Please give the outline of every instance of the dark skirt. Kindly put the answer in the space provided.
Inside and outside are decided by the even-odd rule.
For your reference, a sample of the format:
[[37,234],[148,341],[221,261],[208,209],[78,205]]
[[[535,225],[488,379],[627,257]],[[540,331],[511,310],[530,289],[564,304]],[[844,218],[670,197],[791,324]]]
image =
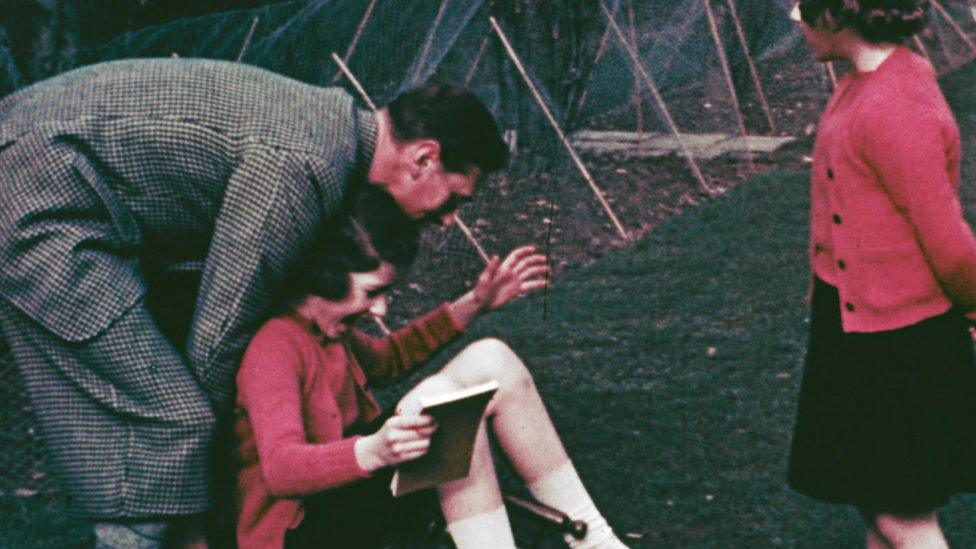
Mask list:
[[439,510],[437,494],[434,490],[426,490],[395,498],[391,495],[390,486],[392,474],[382,474],[334,489],[305,501],[305,517],[297,528],[286,532],[285,549],[295,549],[329,547],[348,549],[409,549],[435,546],[437,541],[444,533],[444,524]]
[[952,493],[976,491],[976,371],[972,341],[964,318],[955,310],[901,329],[876,333],[846,333],[842,332],[838,292],[834,287],[816,279],[813,292],[810,335],[789,465],[788,482],[793,489],[819,500],[850,504],[870,512],[912,515],[928,512],[945,503]]
[[[286,532],[285,549],[308,549],[326,547],[349,549],[409,549],[431,547],[444,535],[444,525],[439,506],[437,493],[433,488],[394,498],[390,489],[393,473],[391,467],[377,472],[370,477],[304,499],[304,518],[298,527]],[[391,408],[368,424],[354,427],[343,433],[345,437],[371,434],[377,431],[394,412]]]

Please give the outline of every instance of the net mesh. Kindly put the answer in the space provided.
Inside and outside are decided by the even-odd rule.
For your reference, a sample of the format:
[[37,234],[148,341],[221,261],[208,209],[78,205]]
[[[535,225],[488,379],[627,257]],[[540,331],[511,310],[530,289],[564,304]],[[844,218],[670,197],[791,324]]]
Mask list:
[[[467,83],[495,114],[515,155],[511,167],[482,188],[475,202],[466,205],[460,214],[487,252],[500,254],[523,242],[540,243],[550,255],[554,271],[588,263],[624,243],[598,203],[487,20],[495,16],[556,121],[569,134],[583,130],[621,133],[618,153],[583,153],[582,159],[627,230],[636,235],[702,198],[690,164],[680,155],[659,156],[632,145],[648,135],[672,132],[737,135],[744,125],[749,134],[807,135],[832,88],[828,73],[811,59],[794,25],[787,20],[790,0],[662,0],[651,2],[623,0],[545,2],[465,0],[316,0],[284,2],[215,2],[212,6],[238,9],[188,17],[150,17],[123,1],[115,12],[83,3],[45,3],[39,14],[19,14],[31,24],[0,29],[0,95],[80,65],[122,58],[161,56],[200,57],[244,61],[316,85],[342,85],[356,93],[328,56],[332,51],[343,57],[375,103],[382,105],[413,85],[429,80]],[[3,453],[0,457],[0,490],[4,496],[27,497],[55,493],[22,386],[6,347],[0,340],[0,416]],[[390,324],[394,326],[470,286],[483,262],[459,230],[431,231],[410,276],[395,290]],[[913,46],[928,55],[939,69],[948,70],[973,58],[973,47],[964,40],[974,33],[972,1],[944,2],[949,18],[934,12],[930,25]],[[745,168],[741,154],[700,162],[705,181],[712,186]],[[760,94],[745,53],[748,49],[764,94]],[[182,14],[201,13],[187,4]],[[539,296],[540,318],[544,315],[543,297]],[[68,29],[59,40],[57,28]]]

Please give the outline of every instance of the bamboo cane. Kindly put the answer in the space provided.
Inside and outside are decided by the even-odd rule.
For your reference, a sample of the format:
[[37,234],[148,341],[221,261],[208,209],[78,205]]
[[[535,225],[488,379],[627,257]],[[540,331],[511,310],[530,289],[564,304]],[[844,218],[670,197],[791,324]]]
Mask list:
[[260,19],[259,17],[255,16],[252,20],[250,28],[246,35],[245,39],[239,52],[236,58],[236,62],[241,62],[243,58],[249,47],[257,26]]
[[388,335],[392,332],[387,326],[381,317],[377,316],[371,316],[377,325],[384,335]]
[[642,64],[636,52],[631,49],[624,35],[603,1],[601,0],[600,6],[611,27],[631,59],[635,69],[639,74],[650,91],[666,121],[671,131],[675,136],[697,181],[704,192],[711,193],[712,189],[706,181],[694,158],[669,111],[665,102],[653,80]]
[[755,171],[755,167],[754,160],[742,111],[735,88],[734,82],[723,44],[720,34],[717,20],[710,4],[710,0],[703,0],[704,5],[711,33],[715,43],[720,66],[723,72],[736,115],[739,128],[746,150],[747,161],[750,171]]
[[458,227],[462,232],[466,238],[472,245],[475,248],[479,255],[486,264],[490,262],[490,258],[474,236],[470,229],[456,213],[454,219],[454,220]]
[[[364,13],[353,36],[342,59],[344,63],[348,63],[360,39],[375,7],[377,0],[371,0]],[[335,74],[332,81],[333,86],[337,83],[342,75],[341,71]]]
[[928,52],[928,51],[921,39],[916,35],[913,38],[913,42],[921,54],[931,63],[932,61],[931,57]]
[[555,131],[559,139],[570,155],[575,165],[595,195],[621,237],[627,240],[629,236],[612,210],[605,198],[602,191],[596,184],[586,167],[581,160],[538,91],[504,33],[493,16],[489,20],[489,21],[511,60],[527,85],[536,102]]
[[838,81],[834,67],[833,62],[828,62],[825,66],[833,89],[836,89]]
[[[587,73],[587,77],[583,79],[583,86],[587,85],[591,74],[597,63],[600,61],[607,50],[611,30],[608,24],[600,40],[598,48],[593,61]],[[575,111],[573,112],[581,113],[588,94],[588,88],[584,88],[576,104]]]
[[434,38],[442,20],[449,0],[441,0],[439,8],[423,46],[420,57],[418,59],[414,73],[412,77],[412,84],[418,85],[423,66],[430,52]]
[[[636,117],[636,128],[638,149],[642,144],[643,125],[643,119],[642,96],[639,78],[635,72],[634,77],[634,98]],[[628,19],[631,43],[631,47],[636,51],[639,51],[637,37],[633,0],[628,1]]]
[[490,35],[487,32],[476,54],[474,61],[465,78],[464,83],[466,88],[475,75],[489,43]]
[[359,82],[351,72],[341,58],[334,52],[330,55],[334,61],[338,66],[342,74],[346,76],[352,84],[368,107],[374,112],[378,110],[377,108]]
[[758,72],[757,68],[753,60],[743,27],[736,8],[734,0],[727,0],[730,12],[747,65],[756,90],[759,102],[767,120],[769,127],[769,135],[775,135],[776,128],[772,112],[767,100]]
[[[334,52],[330,55],[334,61],[338,66],[341,72],[348,78],[362,98],[372,111],[376,112],[378,109],[364,89],[342,60]],[[482,246],[477,241],[470,230],[461,218],[459,214],[455,214],[454,218],[457,226],[465,237],[473,246],[486,264],[490,261]]]
[[930,0],[932,5],[938,13],[942,16],[957,35],[969,48],[976,56],[976,44],[964,31],[959,24],[955,21],[951,15],[938,0]]

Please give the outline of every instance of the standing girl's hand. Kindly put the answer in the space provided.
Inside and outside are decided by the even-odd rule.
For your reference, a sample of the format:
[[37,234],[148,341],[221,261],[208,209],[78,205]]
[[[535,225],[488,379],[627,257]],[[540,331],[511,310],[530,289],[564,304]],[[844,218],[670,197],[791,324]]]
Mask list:
[[474,298],[483,309],[493,310],[518,297],[544,287],[547,283],[546,276],[549,272],[546,256],[537,252],[535,246],[527,245],[515,249],[502,261],[497,256],[493,257],[481,274],[473,291]]

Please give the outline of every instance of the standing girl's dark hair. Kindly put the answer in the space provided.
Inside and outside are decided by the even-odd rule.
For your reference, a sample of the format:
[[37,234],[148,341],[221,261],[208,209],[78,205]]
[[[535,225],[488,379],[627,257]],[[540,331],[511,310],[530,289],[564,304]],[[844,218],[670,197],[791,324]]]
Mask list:
[[799,5],[803,21],[812,27],[827,28],[838,30],[845,28],[852,29],[870,43],[900,43],[917,33],[926,25],[929,5],[929,0],[800,0]]

